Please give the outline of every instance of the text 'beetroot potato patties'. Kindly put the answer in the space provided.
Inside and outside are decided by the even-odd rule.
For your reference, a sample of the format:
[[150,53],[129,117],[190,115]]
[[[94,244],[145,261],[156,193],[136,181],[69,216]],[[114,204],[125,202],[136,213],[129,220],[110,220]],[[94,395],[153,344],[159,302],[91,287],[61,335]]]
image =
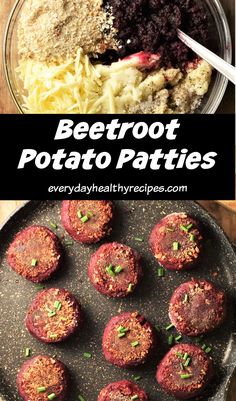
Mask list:
[[92,256],[88,268],[88,275],[95,288],[101,293],[111,297],[123,297],[132,293],[139,282],[142,276],[141,259],[138,253],[131,248],[125,245],[114,242],[102,245]]
[[47,279],[58,269],[61,256],[61,249],[59,240],[53,232],[44,226],[31,226],[23,230],[17,234],[8,249],[7,258],[9,265],[20,275],[33,282],[40,282]]
[[70,200],[62,202],[61,216],[62,222],[66,230],[74,240],[87,244],[98,242],[111,232],[111,224],[113,216],[113,205],[111,201],[99,200],[95,201],[91,200],[78,200],[68,201]]
[[137,312],[126,312],[111,319],[105,329],[103,336],[103,343],[102,343],[104,355],[107,361],[111,362],[111,363],[120,367],[126,368],[144,363],[152,354],[155,344],[155,332],[151,324],[141,315]]
[[130,401],[134,400],[143,401],[148,401],[149,399],[147,395],[144,390],[140,389],[135,383],[125,380],[117,382],[115,382],[110,384],[103,389],[101,391],[98,398],[98,401]]
[[163,389],[177,398],[183,399],[187,399],[198,396],[204,389],[211,379],[213,372],[212,361],[202,349],[198,346],[190,344],[178,344],[172,348],[165,356],[158,367],[156,377],[158,382]]
[[17,377],[17,385],[20,396],[26,401],[46,401],[51,400],[64,401],[68,401],[68,387],[69,377],[67,369],[63,363],[53,358],[43,355],[45,356],[37,356],[24,363]]
[[217,289],[212,283],[205,280],[201,280],[193,279],[193,280],[182,284],[175,290],[171,298],[169,308],[169,316],[171,321],[179,332],[188,336],[198,336],[211,331],[218,327],[224,320],[226,312],[226,301],[224,292]]
[[82,316],[80,304],[72,294],[64,289],[51,288],[51,289],[41,291],[35,298],[30,306],[26,316],[25,323],[27,328],[32,335],[41,341],[48,343],[60,342],[64,340],[76,331],[76,329],[82,324]]
[[150,236],[149,241],[153,254],[160,264],[166,268],[172,270],[180,270],[192,267],[193,264],[198,260],[200,252],[200,245],[202,238],[199,229],[199,225],[197,221],[185,213],[173,213],[163,218],[153,229]]

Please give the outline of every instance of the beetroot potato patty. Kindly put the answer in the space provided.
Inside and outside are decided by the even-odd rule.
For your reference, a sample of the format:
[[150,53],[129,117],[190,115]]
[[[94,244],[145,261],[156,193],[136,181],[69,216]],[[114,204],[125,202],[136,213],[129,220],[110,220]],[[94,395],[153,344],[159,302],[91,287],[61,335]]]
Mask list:
[[111,297],[123,297],[130,294],[134,290],[141,278],[142,274],[141,259],[138,253],[129,247],[125,245],[115,242],[102,245],[92,256],[88,268],[88,275],[95,288],[101,293]]
[[28,310],[25,321],[26,327],[31,334],[42,342],[50,343],[59,342],[64,340],[76,331],[82,322],[82,317],[80,305],[74,296],[69,292],[64,289],[51,288],[51,289],[41,291],[33,301]]
[[203,390],[212,378],[213,371],[212,362],[205,352],[198,346],[189,344],[177,344],[168,352],[160,363],[157,372],[156,378],[161,387],[167,392],[180,399],[187,399],[198,396]]
[[225,317],[225,313],[226,309],[225,304],[225,296],[224,292],[217,289],[212,283],[205,280],[201,280],[193,279],[193,280],[182,284],[175,290],[171,298],[169,308],[169,315],[171,321],[179,332],[188,336],[199,336],[215,329],[222,323]]
[[47,279],[58,269],[61,256],[61,250],[58,237],[49,229],[43,226],[31,226],[23,230],[16,235],[13,241],[10,245],[7,252],[7,259],[9,264],[18,274],[35,283],[43,281]]
[[17,380],[17,385],[20,396],[26,401],[47,401],[50,399],[54,399],[58,401],[67,401],[68,397],[68,386],[69,378],[67,369],[63,363],[53,358],[43,355],[45,356],[37,356],[25,362],[18,373]]
[[62,222],[66,230],[74,240],[87,244],[91,243],[95,243],[99,241],[111,232],[111,223],[113,216],[113,206],[112,202],[103,200],[101,201],[80,200],[68,201],[68,200],[62,202],[61,216]]
[[98,401],[130,401],[134,400],[143,401],[148,401],[149,399],[147,395],[144,390],[140,389],[137,385],[129,381],[125,380],[117,382],[115,382],[110,384],[103,389],[101,391],[98,398]]
[[163,218],[153,229],[150,236],[149,241],[151,249],[155,257],[161,265],[170,270],[182,270],[191,267],[198,260],[200,252],[200,246],[202,238],[199,229],[199,225],[197,221],[185,213],[173,213]]
[[111,319],[107,325],[104,332],[102,344],[104,355],[107,361],[120,367],[126,368],[144,363],[152,354],[155,344],[155,332],[151,324],[141,315],[137,312],[126,312]]

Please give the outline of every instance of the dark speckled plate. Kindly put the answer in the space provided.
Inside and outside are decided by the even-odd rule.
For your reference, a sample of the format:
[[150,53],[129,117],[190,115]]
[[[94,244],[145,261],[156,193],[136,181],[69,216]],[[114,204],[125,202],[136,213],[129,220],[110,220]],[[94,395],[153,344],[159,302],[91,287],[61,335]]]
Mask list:
[[[99,391],[110,382],[125,379],[131,379],[133,374],[143,376],[139,383],[150,395],[151,401],[170,401],[174,399],[163,393],[155,380],[155,373],[158,362],[168,348],[165,327],[168,323],[168,302],[175,287],[194,276],[209,279],[225,289],[228,297],[228,311],[226,323],[213,333],[206,336],[203,341],[212,347],[212,355],[215,366],[215,376],[212,385],[200,399],[206,401],[225,401],[227,388],[236,362],[235,319],[236,259],[233,249],[222,231],[212,218],[196,204],[190,201],[117,201],[113,233],[109,239],[125,243],[139,251],[143,257],[144,277],[140,286],[134,294],[123,300],[109,299],[99,294],[89,282],[86,272],[89,258],[99,245],[85,246],[76,243],[72,246],[64,246],[64,261],[61,270],[46,284],[47,288],[54,286],[63,287],[73,292],[80,300],[86,316],[86,322],[80,333],[65,343],[58,345],[44,345],[35,339],[26,331],[23,321],[29,304],[38,291],[36,286],[20,277],[7,266],[5,255],[8,245],[18,231],[27,226],[34,224],[41,224],[50,227],[50,222],[55,222],[59,225],[55,232],[60,236],[68,238],[60,224],[60,202],[39,202],[31,201],[21,208],[9,219],[0,232],[0,256],[1,260],[0,275],[0,391],[6,401],[19,401],[15,381],[18,369],[25,360],[24,351],[27,346],[32,350],[32,355],[43,354],[55,355],[67,365],[71,372],[72,380],[70,401],[77,401],[79,393],[88,401],[96,401]],[[202,222],[204,237],[204,249],[201,261],[195,269],[186,273],[167,272],[164,278],[157,278],[156,271],[158,266],[149,249],[148,236],[154,224],[168,213],[186,211]],[[128,310],[138,310],[160,329],[158,354],[149,364],[129,370],[122,370],[107,363],[104,359],[101,348],[101,339],[105,325],[112,316]],[[83,352],[89,352],[93,355],[91,359],[84,358]],[[136,242],[135,237],[145,238],[143,243]]]

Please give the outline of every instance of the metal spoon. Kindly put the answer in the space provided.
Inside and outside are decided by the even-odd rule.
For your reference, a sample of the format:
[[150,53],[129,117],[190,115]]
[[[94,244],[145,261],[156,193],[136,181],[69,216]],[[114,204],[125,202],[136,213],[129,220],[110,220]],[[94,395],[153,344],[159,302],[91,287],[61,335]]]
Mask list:
[[197,42],[182,31],[179,29],[177,30],[179,39],[187,46],[203,59],[205,60],[234,84],[236,84],[236,68],[228,63],[211,51]]

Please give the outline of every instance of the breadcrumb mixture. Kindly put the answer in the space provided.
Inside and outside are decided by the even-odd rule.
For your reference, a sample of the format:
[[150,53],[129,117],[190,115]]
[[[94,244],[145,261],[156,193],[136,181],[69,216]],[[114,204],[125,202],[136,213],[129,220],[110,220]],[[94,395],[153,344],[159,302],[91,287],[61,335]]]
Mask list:
[[18,45],[20,57],[24,59],[33,59],[39,61],[46,61],[50,62],[62,60],[76,55],[77,50],[81,47],[86,54],[95,53],[103,53],[108,49],[117,49],[117,44],[114,38],[115,32],[113,25],[113,17],[102,9],[103,0],[26,0],[22,11],[18,29]]

